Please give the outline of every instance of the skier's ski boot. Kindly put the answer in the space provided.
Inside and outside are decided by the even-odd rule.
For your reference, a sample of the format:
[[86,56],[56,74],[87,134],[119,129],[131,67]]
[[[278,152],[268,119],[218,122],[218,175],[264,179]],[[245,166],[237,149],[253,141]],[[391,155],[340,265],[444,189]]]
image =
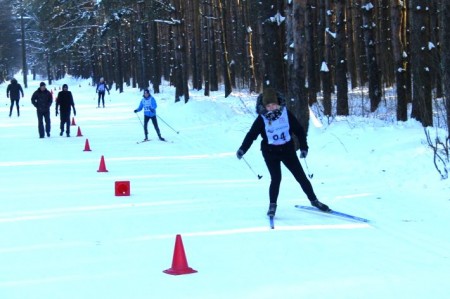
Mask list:
[[322,203],[317,199],[311,201],[311,205],[315,207],[324,212],[328,212],[331,211],[329,207],[325,204]]
[[277,205],[276,203],[270,203],[269,208],[267,214],[267,216],[272,217],[274,216],[276,211]]

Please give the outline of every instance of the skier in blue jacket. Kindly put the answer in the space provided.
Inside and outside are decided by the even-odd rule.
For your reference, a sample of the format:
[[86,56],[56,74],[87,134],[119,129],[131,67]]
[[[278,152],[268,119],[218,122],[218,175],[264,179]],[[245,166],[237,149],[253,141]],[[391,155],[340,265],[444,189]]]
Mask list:
[[144,111],[144,123],[145,141],[148,141],[148,128],[147,130],[149,120],[151,119],[156,132],[158,136],[160,141],[165,141],[165,140],[161,135],[157,120],[156,113],[157,104],[156,101],[153,96],[150,95],[150,90],[146,89],[145,88],[143,97],[141,100],[138,108],[134,110],[135,114],[143,109]]

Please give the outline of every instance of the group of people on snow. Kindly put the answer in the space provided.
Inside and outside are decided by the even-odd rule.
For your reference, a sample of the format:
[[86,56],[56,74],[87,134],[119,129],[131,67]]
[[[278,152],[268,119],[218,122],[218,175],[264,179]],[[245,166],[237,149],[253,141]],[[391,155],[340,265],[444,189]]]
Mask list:
[[[290,171],[313,206],[324,212],[331,211],[327,205],[319,201],[301,165],[299,158],[306,158],[308,151],[308,145],[305,131],[297,119],[287,108],[284,98],[274,88],[266,87],[258,97],[256,103],[257,116],[236,153],[237,159],[241,159],[260,135],[262,139],[260,147],[264,161],[270,174],[271,179],[269,187],[269,207],[267,213],[268,217],[274,217],[277,207],[277,203],[282,176],[281,169],[281,163]],[[32,94],[31,101],[36,108],[38,120],[39,138],[50,137],[51,128],[50,117],[50,110],[53,100],[52,95],[46,88],[45,82],[41,82],[39,88]],[[68,89],[68,85],[64,84],[56,99],[56,116],[60,115],[60,136],[64,135],[64,127],[67,137],[70,137],[70,117],[72,109],[76,116],[74,100],[72,94]],[[134,112],[144,111],[144,121],[143,125],[145,137],[144,141],[148,141],[148,124],[151,120],[159,139],[165,141],[160,132],[156,115],[157,104],[155,99],[150,93],[149,89],[145,89],[142,98]],[[7,88],[7,97],[11,99],[11,104],[9,116],[11,117],[14,104],[17,108],[17,115],[19,116],[19,105],[20,95],[24,97],[23,88],[13,78]],[[98,109],[101,103],[105,107],[104,100],[105,92],[110,92],[110,90],[102,77],[96,87],[98,95]],[[300,151],[299,157],[297,156],[293,139],[293,134],[298,138]]]
[[[39,88],[32,93],[31,102],[36,109],[38,121],[38,126],[39,138],[50,137],[51,127],[50,109],[53,103],[53,96],[51,92],[47,90],[45,82],[41,82]],[[60,117],[60,137],[65,133],[67,137],[70,137],[70,121],[72,109],[76,117],[76,112],[75,105],[72,93],[68,89],[68,85],[63,83],[62,90],[58,94],[55,100],[56,105],[55,110],[55,115]],[[156,112],[157,104],[155,98],[151,95],[149,90],[145,89],[141,100],[138,107],[133,111],[136,113],[144,109],[144,122],[143,124],[146,142],[148,139],[148,122],[151,120],[159,139],[164,142],[165,140],[161,135],[156,116]],[[7,88],[7,98],[10,98],[11,102],[9,117],[11,117],[14,105],[17,107],[17,116],[20,116],[20,110],[19,106],[20,96],[24,97],[24,92],[21,85],[13,78]],[[110,95],[110,91],[103,77],[97,82],[96,91],[98,98],[98,108],[105,107],[104,97],[106,92]]]
[[[53,96],[51,92],[47,90],[45,82],[41,82],[39,87],[33,94],[31,98],[31,102],[36,109],[38,121],[38,130],[40,139],[45,137],[45,135],[50,138],[51,127],[50,108],[53,102]],[[66,133],[67,137],[70,137],[70,118],[72,108],[75,116],[76,114],[75,106],[72,94],[68,89],[68,85],[63,83],[62,91],[59,92],[55,101],[56,103],[56,107],[55,112],[56,116],[60,115],[60,130],[61,128],[60,136],[62,136],[64,132],[64,127],[66,127]]]

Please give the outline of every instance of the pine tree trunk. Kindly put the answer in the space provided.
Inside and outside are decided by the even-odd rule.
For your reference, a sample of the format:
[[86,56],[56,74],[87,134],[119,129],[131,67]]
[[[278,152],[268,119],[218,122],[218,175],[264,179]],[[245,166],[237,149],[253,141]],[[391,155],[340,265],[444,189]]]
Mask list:
[[209,17],[210,11],[210,6],[204,0],[202,7],[202,11],[204,12],[204,16],[201,21],[202,21],[202,36],[203,36],[201,45],[202,47],[202,71],[204,75],[204,95],[209,97],[210,93],[210,36],[209,31],[211,27],[211,21]]
[[431,56],[428,41],[429,36],[428,31],[430,30],[429,25],[429,12],[423,0],[412,0],[410,5],[413,9],[411,11],[411,56],[413,87],[413,96],[411,116],[421,122],[424,127],[433,126],[432,115],[431,81],[431,76],[429,72]]
[[341,115],[345,116],[349,115],[348,94],[347,70],[346,55],[346,40],[347,42],[346,34],[345,11],[346,13],[345,4],[345,0],[336,0],[336,16],[337,20],[336,33],[336,72],[335,79],[336,77],[337,99],[337,115]]
[[352,15],[351,15],[353,27],[354,39],[354,51],[353,51],[356,62],[356,69],[358,76],[358,85],[363,87],[368,80],[367,75],[367,63],[365,51],[364,41],[363,26],[363,22],[361,6],[361,0],[352,0],[353,4]]
[[285,25],[282,20],[284,13],[284,1],[280,0],[275,1],[263,1],[259,3],[260,7],[259,14],[261,20],[262,28],[263,42],[262,46],[264,66],[264,84],[274,87],[278,91],[287,91],[285,64],[284,58],[285,48]]
[[197,90],[201,90],[203,82],[202,65],[203,65],[202,60],[202,53],[201,30],[201,22],[200,7],[199,0],[193,0],[192,10],[193,24],[192,54],[193,63],[192,64],[192,78],[193,88]]
[[[331,15],[327,12],[331,11],[330,0],[321,0],[323,5],[319,6],[322,8],[321,15],[321,23],[326,24],[323,32],[324,38],[324,58],[321,65],[321,69],[323,90],[323,98],[324,114],[328,116],[332,116],[332,108],[331,95],[334,89],[333,86],[331,71],[333,67],[333,63],[332,46],[333,48],[332,38],[329,33],[326,32],[326,28],[331,28]],[[326,66],[326,69],[323,67]]]
[[253,29],[251,28],[250,21],[249,12],[248,12],[250,4],[246,1],[243,5],[244,28],[245,32],[246,55],[248,68],[249,92],[257,92],[256,85],[256,79],[257,81],[255,70],[256,66],[254,60],[253,37]]
[[123,91],[123,83],[124,79],[123,70],[122,48],[122,45],[120,36],[116,37],[117,57],[117,63],[118,69],[117,67],[117,72],[116,89],[118,88],[120,93],[124,92]]
[[403,53],[406,53],[401,39],[402,31],[406,30],[405,26],[402,22],[402,15],[404,12],[405,7],[401,5],[402,0],[391,0],[390,10],[391,8],[391,40],[395,62],[393,66],[396,76],[397,105],[397,121],[407,121],[407,108],[406,85],[406,64]]
[[308,49],[305,54],[306,56],[307,64],[306,62],[308,75],[307,78],[307,89],[308,103],[311,104],[317,102],[317,92],[316,69],[316,60],[315,62],[316,54],[315,49],[317,45],[314,38],[315,36],[315,20],[314,16],[317,11],[317,7],[313,7],[312,0],[308,0],[306,5],[305,18],[306,29],[305,32],[305,40]]
[[227,11],[226,2],[222,2],[219,0],[217,4],[218,4],[219,15],[221,31],[221,36],[222,60],[223,77],[225,88],[225,98],[229,96],[232,91],[231,82],[231,77],[229,65],[230,65],[228,54],[227,33],[227,24],[226,19]]
[[355,88],[358,86],[358,82],[357,78],[358,78],[356,66],[356,55],[354,55],[354,49],[355,45],[354,40],[355,36],[354,35],[354,30],[353,24],[354,20],[352,18],[352,11],[354,10],[352,0],[346,0],[346,9],[347,37],[348,35],[347,42],[347,49],[346,53],[347,57],[347,64],[349,75],[351,86],[351,88]]
[[160,93],[160,86],[162,81],[161,66],[160,39],[159,41],[158,32],[158,23],[154,22],[151,27],[152,37],[152,70],[151,79],[154,93]]
[[441,17],[441,45],[442,71],[444,96],[446,104],[447,130],[447,141],[450,142],[450,85],[450,23],[447,21],[450,20],[450,2],[446,1],[442,1],[440,6],[442,14]]
[[381,93],[380,80],[375,44],[376,44],[374,28],[373,11],[373,7],[371,1],[366,0],[362,8],[364,34],[365,50],[367,65],[368,69],[369,87],[370,111],[373,112],[377,109],[379,104],[381,100]]
[[306,54],[305,31],[305,22],[306,0],[293,1],[292,12],[293,17],[292,20],[292,26],[294,51],[293,55],[291,72],[290,77],[288,97],[289,99],[293,99],[293,101],[288,101],[288,106],[297,118],[307,134],[309,127],[309,106],[306,87],[305,89],[305,60]]

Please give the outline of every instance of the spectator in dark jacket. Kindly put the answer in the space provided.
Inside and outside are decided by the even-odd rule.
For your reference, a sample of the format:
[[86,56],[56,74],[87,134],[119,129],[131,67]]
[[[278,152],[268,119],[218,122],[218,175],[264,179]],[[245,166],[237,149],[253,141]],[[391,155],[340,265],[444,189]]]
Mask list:
[[70,122],[71,108],[73,108],[74,115],[76,116],[76,112],[73,98],[72,93],[68,89],[68,85],[63,83],[62,91],[59,92],[56,101],[56,116],[58,116],[58,109],[59,107],[60,121],[60,130],[61,128],[60,136],[62,136],[64,132],[64,127],[66,124],[66,136],[70,138]]
[[[44,138],[46,133],[48,138],[50,135],[51,126],[50,119],[50,109],[53,100],[52,95],[46,88],[46,84],[42,81],[39,88],[33,93],[31,100],[32,103],[35,107],[37,112],[38,122],[38,126],[39,134],[40,138]],[[44,119],[45,121],[45,132],[44,129]]]
[[19,106],[20,94],[24,97],[24,93],[22,88],[15,78],[13,78],[7,88],[7,98],[10,98],[11,102],[9,117],[11,117],[13,108],[15,102],[17,110],[17,115],[20,116]]

